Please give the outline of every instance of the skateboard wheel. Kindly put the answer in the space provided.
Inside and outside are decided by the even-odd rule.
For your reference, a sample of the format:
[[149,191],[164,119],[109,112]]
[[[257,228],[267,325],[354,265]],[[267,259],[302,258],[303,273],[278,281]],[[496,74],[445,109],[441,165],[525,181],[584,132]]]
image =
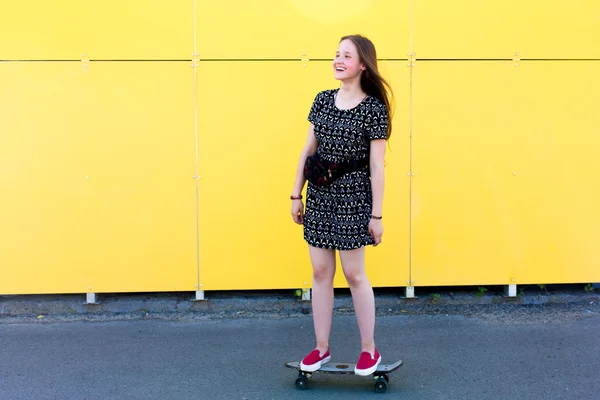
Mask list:
[[295,384],[296,388],[299,390],[306,390],[308,387],[308,380],[304,377],[300,377],[296,379]]
[[374,375],[373,378],[374,381],[385,380],[386,383],[389,383],[389,378],[386,373],[381,375]]
[[375,383],[374,389],[376,393],[385,393],[387,389],[387,382],[383,379],[379,378]]

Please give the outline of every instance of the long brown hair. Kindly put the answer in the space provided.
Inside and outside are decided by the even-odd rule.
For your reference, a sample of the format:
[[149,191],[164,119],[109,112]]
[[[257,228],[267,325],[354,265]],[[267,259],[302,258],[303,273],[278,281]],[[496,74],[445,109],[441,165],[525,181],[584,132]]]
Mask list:
[[392,117],[393,111],[392,107],[393,101],[393,92],[390,85],[381,75],[378,70],[376,50],[374,44],[367,38],[361,35],[348,35],[340,38],[340,43],[345,39],[351,40],[355,45],[357,49],[360,62],[364,64],[366,69],[362,73],[360,82],[362,90],[367,94],[380,100],[385,106],[389,115],[387,138],[391,137],[392,127]]

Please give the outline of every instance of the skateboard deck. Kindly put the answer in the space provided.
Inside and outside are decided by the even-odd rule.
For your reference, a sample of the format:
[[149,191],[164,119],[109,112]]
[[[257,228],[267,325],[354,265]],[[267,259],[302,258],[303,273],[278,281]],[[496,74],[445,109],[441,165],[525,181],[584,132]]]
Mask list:
[[[323,364],[319,370],[313,372],[303,371],[300,368],[300,362],[297,361],[293,362],[285,362],[286,367],[298,370],[298,377],[296,380],[296,388],[299,390],[304,390],[308,388],[308,380],[314,373],[337,374],[345,374],[354,375],[355,363],[340,363],[330,362]],[[391,364],[380,364],[377,369],[372,375],[375,382],[375,391],[379,393],[384,393],[387,389],[389,381],[388,374],[393,372],[403,365],[403,360],[399,360]]]

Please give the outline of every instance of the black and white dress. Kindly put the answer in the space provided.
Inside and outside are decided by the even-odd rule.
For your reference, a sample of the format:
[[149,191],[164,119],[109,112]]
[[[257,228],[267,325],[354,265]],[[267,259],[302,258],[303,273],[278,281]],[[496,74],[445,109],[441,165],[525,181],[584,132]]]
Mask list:
[[[371,181],[367,169],[346,174],[328,186],[318,186],[308,182],[304,223],[304,238],[309,245],[320,248],[343,250],[350,250],[373,244],[373,239],[367,230],[372,211],[372,200]],[[361,159],[369,156],[371,139],[387,139],[388,112],[384,104],[376,98],[367,95],[360,104],[350,110],[339,109],[335,104],[335,97],[339,89],[320,91],[316,96],[309,112],[308,119],[314,126],[314,132],[319,144],[317,152],[325,159],[336,162]]]

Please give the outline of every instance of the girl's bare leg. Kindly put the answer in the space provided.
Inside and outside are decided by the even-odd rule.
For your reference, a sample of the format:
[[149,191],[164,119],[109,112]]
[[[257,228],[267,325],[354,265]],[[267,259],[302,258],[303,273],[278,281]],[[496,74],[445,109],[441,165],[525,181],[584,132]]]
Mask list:
[[361,351],[366,351],[374,355],[375,347],[374,339],[375,317],[375,303],[373,290],[365,272],[365,248],[363,247],[358,249],[345,251],[340,251],[340,257],[344,273],[352,294],[353,302],[359,328],[361,339]]
[[313,268],[312,304],[314,327],[316,338],[317,348],[322,354],[326,352],[329,347],[329,338],[331,329],[334,298],[333,283],[336,267],[335,250],[323,249],[309,246],[310,257]]

